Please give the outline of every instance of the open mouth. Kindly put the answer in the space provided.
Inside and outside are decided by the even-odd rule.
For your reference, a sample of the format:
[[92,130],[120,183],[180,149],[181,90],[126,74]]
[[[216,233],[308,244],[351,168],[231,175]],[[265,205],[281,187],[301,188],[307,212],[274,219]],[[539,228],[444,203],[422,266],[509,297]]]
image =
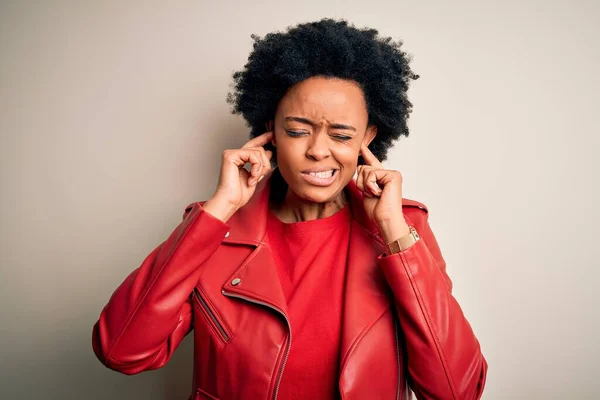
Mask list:
[[314,172],[310,172],[307,174],[320,178],[330,178],[335,174],[336,170],[333,169],[328,171]]
[[316,172],[303,172],[302,175],[305,180],[309,183],[316,186],[328,186],[334,182],[336,178],[338,170],[336,169],[329,170]]

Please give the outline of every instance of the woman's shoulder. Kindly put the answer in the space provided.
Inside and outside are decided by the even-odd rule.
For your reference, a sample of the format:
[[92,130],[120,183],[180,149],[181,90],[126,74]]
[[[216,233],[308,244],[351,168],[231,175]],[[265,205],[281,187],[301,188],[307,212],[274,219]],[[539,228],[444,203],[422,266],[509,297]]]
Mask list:
[[427,214],[428,210],[427,206],[423,203],[418,201],[406,198],[402,198],[402,205],[403,209],[409,208],[415,208],[425,212]]
[[429,212],[427,206],[422,202],[410,199],[402,198],[402,211],[408,223],[413,226],[419,231],[423,231],[423,227],[428,224],[429,216]]

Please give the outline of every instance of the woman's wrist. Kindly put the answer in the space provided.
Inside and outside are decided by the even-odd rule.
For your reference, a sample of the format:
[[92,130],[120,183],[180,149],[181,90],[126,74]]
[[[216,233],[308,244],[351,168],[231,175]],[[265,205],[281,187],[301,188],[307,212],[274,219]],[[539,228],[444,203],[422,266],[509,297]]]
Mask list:
[[410,230],[409,226],[403,217],[398,218],[393,220],[377,221],[377,224],[380,235],[385,242],[385,243],[389,243],[409,234]]
[[203,207],[204,211],[226,223],[229,219],[237,210],[235,206],[229,202],[221,199],[215,196],[213,196],[208,200],[204,203]]

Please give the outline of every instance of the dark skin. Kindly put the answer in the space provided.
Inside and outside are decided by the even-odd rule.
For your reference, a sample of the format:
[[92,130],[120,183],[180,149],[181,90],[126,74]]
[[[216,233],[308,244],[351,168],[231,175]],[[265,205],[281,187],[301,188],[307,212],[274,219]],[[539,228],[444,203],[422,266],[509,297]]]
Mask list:
[[[279,169],[288,186],[288,191],[282,203],[273,211],[283,222],[297,222],[329,217],[344,207],[346,201],[343,189],[357,173],[356,184],[365,196],[364,206],[368,216],[375,221],[384,240],[390,242],[410,232],[402,213],[402,177],[399,171],[386,170],[367,147],[377,133],[376,127],[368,125],[368,114],[362,90],[355,82],[345,80],[319,77],[312,77],[292,87],[280,101],[274,120],[269,125],[274,129],[251,140],[240,149],[224,151],[218,188],[213,196],[204,205],[205,210],[225,222],[250,199],[259,180],[270,171],[271,152],[261,147],[271,141],[276,146]],[[334,171],[327,185],[314,184],[303,176],[316,169]],[[357,166],[359,154],[363,156],[366,165]],[[248,161],[252,166],[250,173],[242,168]]]

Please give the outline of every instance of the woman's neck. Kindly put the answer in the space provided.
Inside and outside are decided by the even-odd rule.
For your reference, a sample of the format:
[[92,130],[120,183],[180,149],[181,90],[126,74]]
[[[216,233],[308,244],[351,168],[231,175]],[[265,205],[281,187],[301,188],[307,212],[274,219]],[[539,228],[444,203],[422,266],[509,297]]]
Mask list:
[[280,205],[272,211],[282,222],[291,223],[326,218],[333,215],[345,207],[347,200],[343,189],[336,198],[331,201],[323,203],[310,202],[299,198],[288,186],[286,195]]

